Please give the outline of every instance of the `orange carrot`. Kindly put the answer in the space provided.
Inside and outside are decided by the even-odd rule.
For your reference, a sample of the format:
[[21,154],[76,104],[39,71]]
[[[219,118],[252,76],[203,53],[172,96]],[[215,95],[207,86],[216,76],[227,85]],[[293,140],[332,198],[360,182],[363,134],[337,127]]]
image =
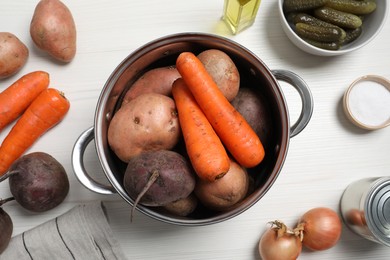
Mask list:
[[64,97],[63,93],[53,88],[48,88],[41,93],[31,104],[17,121],[0,146],[0,176],[6,173],[6,172],[13,162],[21,156],[37,139],[49,129],[61,121],[69,109],[70,105],[68,100]]
[[188,52],[184,52],[179,55],[176,62],[176,66],[186,84],[222,142],[239,164],[248,168],[256,166],[263,160],[265,153],[264,148],[258,136],[244,118],[230,103],[223,95],[216,84],[206,70],[201,62],[193,53]]
[[194,170],[201,179],[209,181],[214,181],[228,172],[230,165],[230,161],[226,151],[223,145],[204,114],[195,100],[182,78],[180,78],[173,82],[172,91],[173,97],[175,101],[178,112],[179,120],[185,143],[187,152]]
[[0,131],[6,126],[13,121],[22,114],[36,97],[44,90],[49,87],[49,73],[42,71],[34,71],[23,76],[2,92],[0,94]]

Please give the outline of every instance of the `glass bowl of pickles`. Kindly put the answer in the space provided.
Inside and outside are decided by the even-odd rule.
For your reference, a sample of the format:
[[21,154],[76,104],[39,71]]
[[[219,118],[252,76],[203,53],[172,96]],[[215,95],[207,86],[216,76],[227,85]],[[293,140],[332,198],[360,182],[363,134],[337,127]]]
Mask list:
[[378,0],[306,0],[278,0],[278,10],[282,27],[289,39],[299,48],[304,51],[314,55],[325,56],[332,56],[345,54],[361,48],[373,40],[380,32],[386,20],[388,12],[388,1]]

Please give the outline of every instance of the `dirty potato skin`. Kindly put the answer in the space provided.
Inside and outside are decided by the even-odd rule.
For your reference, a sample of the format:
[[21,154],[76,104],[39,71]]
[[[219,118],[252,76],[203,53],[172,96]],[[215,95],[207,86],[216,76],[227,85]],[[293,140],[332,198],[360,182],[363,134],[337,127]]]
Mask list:
[[197,56],[224,95],[229,101],[233,100],[237,94],[239,90],[240,82],[240,77],[239,72],[237,68],[234,63],[228,55],[222,51],[214,49],[210,49],[202,52]]
[[70,62],[74,57],[76,53],[76,26],[72,15],[67,6],[58,0],[41,0],[36,7],[30,25],[30,34],[34,43],[35,43],[38,48],[48,53],[57,60],[64,62]]
[[13,34],[8,32],[0,32],[0,80],[11,76],[18,72],[26,63],[29,55],[29,51],[25,44],[18,38]]
[[148,93],[139,96],[128,103],[123,105],[114,115],[109,125],[108,134],[108,141],[111,148],[121,161],[127,162],[133,157],[144,151],[156,150],[160,150],[164,149],[169,150],[173,148],[179,141],[181,133],[176,107],[172,98],[160,94],[152,93]]
[[196,196],[192,193],[190,195],[185,198],[174,201],[163,206],[164,209],[168,212],[176,216],[180,216],[184,217],[187,216],[193,212],[194,212],[198,204],[198,200]]
[[230,209],[236,204],[245,198],[247,194],[249,186],[250,181],[249,176],[245,168],[242,167],[234,161],[232,159],[229,171],[222,177],[213,182],[198,179],[194,191],[199,200],[203,205],[212,210],[219,211],[225,211]]
[[168,96],[172,96],[172,85],[175,80],[180,77],[180,74],[175,67],[170,66],[168,67],[161,67],[150,70],[146,72],[139,78],[134,82],[127,92],[123,100],[122,105],[127,103],[136,97],[142,94],[149,93],[155,93],[162,94]]

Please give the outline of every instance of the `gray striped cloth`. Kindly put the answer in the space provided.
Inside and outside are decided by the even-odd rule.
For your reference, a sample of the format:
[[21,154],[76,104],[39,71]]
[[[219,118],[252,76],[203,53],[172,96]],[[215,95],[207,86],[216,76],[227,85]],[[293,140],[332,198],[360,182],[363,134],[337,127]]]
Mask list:
[[101,202],[91,202],[91,203],[79,205],[60,216],[12,238],[7,248],[0,256],[0,260],[54,260],[58,259],[65,260],[122,260],[126,259],[121,249],[119,244],[115,238],[109,225]]

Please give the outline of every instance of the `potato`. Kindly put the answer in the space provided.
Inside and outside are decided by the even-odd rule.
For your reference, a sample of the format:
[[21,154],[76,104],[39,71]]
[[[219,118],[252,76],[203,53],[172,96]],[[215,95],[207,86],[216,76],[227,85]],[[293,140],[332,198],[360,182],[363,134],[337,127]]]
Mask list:
[[54,58],[62,62],[70,62],[74,57],[76,53],[76,26],[72,15],[67,6],[58,0],[41,0],[36,7],[30,25],[30,34],[35,45],[40,49],[50,54]]
[[170,66],[166,67],[157,68],[150,70],[144,73],[140,78],[135,81],[127,92],[123,100],[122,105],[127,103],[136,97],[142,94],[149,93],[155,93],[162,94],[168,96],[172,96],[172,83],[181,76],[175,67]]
[[187,216],[193,212],[196,208],[198,204],[198,200],[196,196],[194,194],[190,194],[188,197],[174,201],[163,206],[164,209],[168,212],[174,215],[183,217]]
[[29,55],[29,51],[25,44],[18,39],[14,34],[7,32],[0,32],[0,79],[6,78],[11,76],[18,72],[26,63]]
[[213,182],[198,179],[194,191],[199,200],[203,205],[212,210],[219,211],[224,211],[229,209],[239,202],[244,199],[247,193],[249,186],[249,177],[246,169],[242,167],[234,161],[231,160],[231,165],[229,171],[221,178]]
[[214,49],[210,49],[202,52],[197,56],[202,63],[226,98],[230,101],[234,99],[237,94],[239,90],[240,80],[240,76],[237,68],[234,63],[229,56],[225,53],[219,50]]
[[195,177],[191,167],[187,160],[181,155],[175,152],[166,150],[160,150],[158,151],[147,151],[130,159],[124,177],[124,187],[127,192],[135,201],[134,206],[138,203],[147,206],[163,206],[169,203],[186,198],[193,192],[195,185]]
[[255,92],[253,89],[241,87],[239,92],[235,98],[231,103],[236,109],[246,120],[257,134],[262,142],[265,148],[269,147],[272,136],[271,135],[273,127],[272,119],[270,110],[267,102],[262,94]]
[[133,157],[144,151],[156,150],[160,150],[164,149],[169,150],[173,148],[179,141],[181,134],[177,112],[175,104],[172,98],[160,94],[152,93],[148,93],[139,96],[121,107],[114,115],[109,125],[108,132],[108,141],[111,148],[114,152],[122,161],[127,162]]

